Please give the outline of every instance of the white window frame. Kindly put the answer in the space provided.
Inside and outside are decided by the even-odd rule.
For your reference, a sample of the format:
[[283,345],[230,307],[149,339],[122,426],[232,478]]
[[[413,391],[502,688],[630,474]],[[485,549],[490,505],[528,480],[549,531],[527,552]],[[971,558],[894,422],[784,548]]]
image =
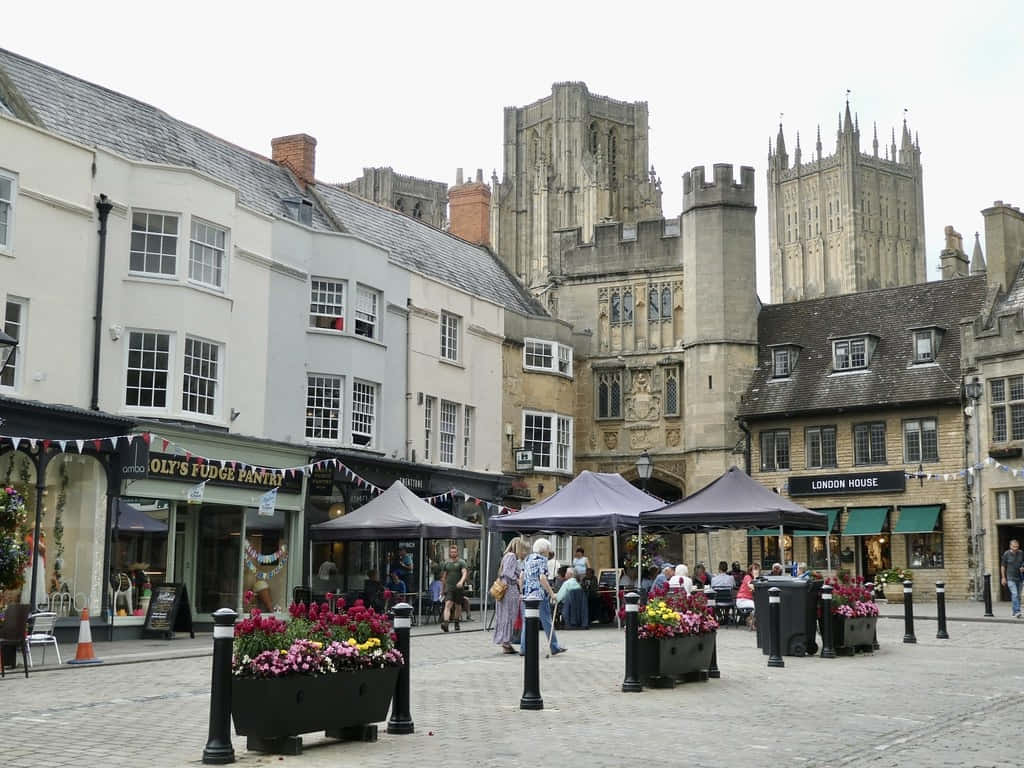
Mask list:
[[[13,354],[13,359],[3,372],[10,371],[10,384],[4,384],[0,377],[0,391],[9,392],[17,392],[21,390],[22,382],[23,363],[27,340],[26,331],[29,303],[27,299],[9,295],[5,299],[3,315],[0,319],[0,326],[4,332],[18,340],[18,344]],[[17,322],[9,324],[7,318],[7,311],[8,305],[16,305],[19,309]]]
[[473,432],[475,415],[475,408],[466,404],[463,408],[463,418],[462,422],[463,426],[462,465],[465,469],[472,465]]
[[438,436],[439,434],[439,443],[438,460],[440,464],[449,465],[454,465],[456,456],[456,445],[458,430],[458,403],[442,399],[440,403]]
[[[936,333],[932,330],[918,330],[913,333],[913,360],[915,364],[927,364],[935,362],[937,353],[937,342]],[[926,355],[922,354],[921,347],[921,342],[927,340],[927,351]]]
[[432,445],[434,429],[433,424],[436,398],[428,395],[424,397],[424,453],[423,458],[425,462],[430,462],[432,454]]
[[790,349],[785,348],[774,348],[772,354],[772,374],[773,378],[788,378],[792,372],[792,363]]
[[[522,445],[533,451],[535,469],[544,469],[550,471],[571,473],[573,461],[573,418],[559,413],[524,410],[522,416]],[[547,463],[541,463],[542,452],[528,448],[538,441],[527,441],[527,420],[531,417],[550,420],[545,428],[549,432]],[[559,453],[559,449],[567,447],[567,453],[564,457]],[[568,439],[563,444],[560,439],[563,435]]]
[[[181,227],[181,218],[180,214],[144,209],[132,209],[129,219],[129,272],[134,275],[139,275],[159,279],[172,280],[177,278],[180,256],[179,245],[182,238]],[[166,272],[161,269],[157,271],[141,270],[133,268],[131,262],[133,252],[142,254],[144,268],[147,255],[159,255],[162,267],[163,259],[167,254],[162,253],[163,238],[173,237],[175,242],[174,255],[174,271]],[[176,226],[174,235],[151,232],[149,226],[151,216],[158,216],[165,220],[171,218],[175,220]],[[161,251],[152,253],[148,250],[150,237],[160,238]],[[146,230],[137,230],[135,220],[138,215],[146,216]],[[134,247],[135,234],[142,234],[144,246],[141,251]]]
[[0,170],[0,179],[10,182],[11,188],[9,198],[0,197],[0,206],[6,206],[6,229],[2,239],[0,239],[0,253],[10,255],[13,251],[13,241],[18,191],[18,177],[7,171]]
[[[381,327],[381,309],[382,299],[380,291],[365,285],[357,284],[355,310],[355,318],[353,332],[358,336],[378,341],[382,340]],[[360,324],[369,325],[372,330],[369,334],[359,332]],[[372,304],[372,313],[364,303],[364,299]]]
[[[345,423],[345,377],[334,373],[307,373],[306,399],[303,434],[306,440],[311,442],[336,444],[342,442]],[[330,414],[331,408],[324,405],[325,397],[332,392],[336,392],[336,415],[332,418]],[[313,396],[319,396],[320,402],[317,406],[309,402]],[[333,430],[323,425],[332,421],[335,425]],[[334,431],[333,437],[323,433]],[[314,386],[318,387],[319,393],[313,391]],[[326,385],[330,385],[330,392]],[[311,434],[318,432],[322,434]]]
[[[183,346],[183,363],[181,385],[181,411],[196,416],[215,419],[221,415],[222,376],[224,369],[224,349],[221,343],[196,336],[186,335]],[[213,350],[216,358],[213,362],[214,373],[213,377],[188,372],[188,353],[190,341],[194,345],[198,344]],[[206,399],[212,400],[212,412],[208,413],[202,410],[195,410],[186,407],[186,400],[188,396],[193,396],[201,400]],[[212,382],[213,392],[212,398],[207,395],[188,392],[190,379],[197,383],[203,381]]]
[[454,362],[458,362],[460,358],[460,339],[461,317],[455,314],[442,310],[440,314],[440,355],[443,360]]
[[[379,384],[359,379],[354,379],[352,385],[352,399],[350,424],[351,444],[357,447],[369,449],[375,448],[377,443],[376,437],[379,396]],[[356,430],[356,424],[357,418],[368,418],[370,423],[369,432]],[[357,397],[359,393],[370,394],[369,400],[358,401]],[[356,435],[368,438],[366,442],[357,442]],[[365,407],[369,404],[369,410]]]
[[[523,370],[551,373],[573,378],[573,351],[572,347],[550,340],[526,337],[524,341],[523,354]],[[538,363],[537,357],[547,361]],[[530,357],[534,358],[533,362],[529,361]]]
[[[188,279],[192,283],[223,292],[226,288],[228,262],[227,258],[229,238],[229,232],[226,228],[199,217],[193,216],[190,223],[189,242]],[[200,272],[208,268],[215,273],[219,273],[219,281],[209,281],[193,275],[193,268],[198,265]],[[205,229],[207,233],[212,233],[215,237],[220,236],[222,241],[219,245],[197,238],[197,227]],[[220,261],[219,266],[215,265],[207,266],[201,259],[207,255],[212,255],[216,261],[218,254]],[[197,260],[197,250],[200,256]]]
[[[833,366],[835,371],[842,371],[863,370],[868,368],[869,357],[868,342],[866,337],[851,337],[851,338],[833,341]],[[860,355],[862,355],[862,363],[854,364],[855,349],[860,346]],[[844,357],[840,358],[841,350]]]
[[[317,330],[340,333],[345,331],[345,316],[347,293],[347,281],[323,277],[311,277],[309,287],[309,328]],[[318,325],[321,320],[326,325]]]
[[[131,328],[126,330],[126,337],[123,368],[124,376],[122,387],[122,401],[126,409],[133,411],[140,411],[164,413],[170,411],[177,395],[176,391],[173,386],[176,378],[177,369],[176,364],[176,337],[173,332],[161,329],[141,328]],[[153,334],[157,336],[166,336],[168,340],[167,349],[167,366],[165,372],[166,380],[164,406],[150,405],[129,404],[128,391],[129,367],[132,351],[132,334]],[[140,360],[139,368],[131,369],[139,371],[140,375],[146,371],[159,372],[158,368],[143,368]],[[152,393],[156,388],[149,388]],[[140,385],[139,390],[143,391]]]

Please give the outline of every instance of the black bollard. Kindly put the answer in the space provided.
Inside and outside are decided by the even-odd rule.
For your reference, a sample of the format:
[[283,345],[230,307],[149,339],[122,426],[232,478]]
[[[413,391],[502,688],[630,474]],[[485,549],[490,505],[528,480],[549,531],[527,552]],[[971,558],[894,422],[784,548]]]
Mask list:
[[985,617],[994,617],[992,602],[991,573],[984,573],[984,586],[983,590]]
[[[873,651],[880,649],[877,639],[877,632],[878,616],[874,616],[875,626],[873,631],[872,648]],[[871,582],[867,582],[864,586],[868,593],[872,602],[874,602],[874,584]]]
[[391,715],[387,725],[387,732],[391,734],[413,734],[414,724],[410,712],[410,634],[412,606],[404,601],[393,606],[394,620],[394,627],[396,635],[396,648],[402,654],[404,662],[397,679],[391,710]]
[[524,688],[520,703],[520,709],[531,710],[542,710],[544,706],[539,687],[539,639],[540,625],[539,614],[540,598],[524,598],[524,622],[521,641],[525,649],[524,668]]
[[936,595],[938,624],[937,639],[949,639],[947,628],[944,582],[936,582]]
[[785,667],[784,662],[780,654],[781,638],[781,590],[777,587],[772,587],[768,590],[769,596],[769,658],[766,666],[773,667]]
[[202,763],[218,765],[235,763],[235,756],[230,736],[232,700],[232,661],[234,630],[237,613],[229,608],[221,608],[213,613],[214,625],[213,636],[214,642],[208,740],[202,755]]
[[625,595],[626,626],[625,631],[625,676],[621,688],[622,692],[642,692],[643,687],[638,678],[638,656],[639,644],[638,640],[639,618],[639,606],[640,594],[631,592]]
[[832,630],[833,626],[832,609],[832,594],[833,590],[832,586],[825,584],[821,590],[822,622],[821,621],[822,648],[820,654],[821,658],[831,659],[836,657],[833,647]]
[[[712,654],[708,671],[708,678],[720,678],[721,674],[717,664],[717,633],[714,633],[711,639],[712,643]],[[711,615],[717,617],[717,606],[716,593],[713,587],[709,585],[704,587],[704,593],[708,608],[711,612]]]
[[904,643],[916,643],[916,638],[914,633],[913,618],[913,600],[912,581],[903,581],[904,601],[905,627],[905,634],[903,640]]

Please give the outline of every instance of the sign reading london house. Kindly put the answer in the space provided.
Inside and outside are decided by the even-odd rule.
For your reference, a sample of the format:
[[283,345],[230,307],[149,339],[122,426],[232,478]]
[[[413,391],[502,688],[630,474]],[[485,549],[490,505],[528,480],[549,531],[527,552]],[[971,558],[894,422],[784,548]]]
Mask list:
[[281,492],[292,493],[302,493],[302,474],[287,475],[279,471],[245,465],[237,462],[233,466],[228,462],[220,462],[212,463],[196,457],[187,457],[156,453],[149,453],[149,477],[194,482],[206,480],[209,484],[264,489],[279,487]]
[[790,496],[813,495],[826,495],[883,492],[905,492],[906,478],[904,471],[879,471],[846,474],[803,476],[791,476],[788,480],[788,492]]

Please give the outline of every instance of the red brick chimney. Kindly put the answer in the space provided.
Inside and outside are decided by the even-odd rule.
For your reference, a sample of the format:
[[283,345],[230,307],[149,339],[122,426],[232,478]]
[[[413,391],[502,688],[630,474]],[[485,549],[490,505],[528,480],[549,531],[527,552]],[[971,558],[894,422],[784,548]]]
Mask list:
[[317,142],[315,138],[306,134],[296,134],[272,139],[272,158],[274,162],[288,167],[301,181],[307,184],[312,184],[315,180],[315,150]]
[[490,246],[490,203],[491,191],[488,185],[483,183],[482,169],[477,169],[475,182],[463,183],[462,169],[457,170],[456,186],[449,188],[449,232],[463,239],[476,244]]

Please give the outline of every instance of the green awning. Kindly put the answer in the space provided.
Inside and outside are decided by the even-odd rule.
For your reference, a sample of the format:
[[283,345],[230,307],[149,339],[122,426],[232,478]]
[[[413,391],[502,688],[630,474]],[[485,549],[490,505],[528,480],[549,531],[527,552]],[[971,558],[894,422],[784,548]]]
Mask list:
[[880,533],[885,522],[886,515],[889,511],[890,507],[863,507],[850,509],[848,520],[842,532],[843,536],[867,536],[876,535]]
[[893,533],[909,534],[914,533],[929,533],[934,530],[941,507],[937,505],[929,505],[927,506],[901,506],[899,518],[893,529]]
[[[835,527],[836,519],[839,513],[839,509],[823,509],[819,510],[813,510],[822,513],[827,513],[828,517],[828,527],[827,531],[833,531]],[[805,530],[801,529],[793,531],[793,537],[810,537],[825,536],[826,530]]]
[[747,529],[747,537],[770,537],[777,538],[779,535],[779,528],[771,528],[767,529]]

